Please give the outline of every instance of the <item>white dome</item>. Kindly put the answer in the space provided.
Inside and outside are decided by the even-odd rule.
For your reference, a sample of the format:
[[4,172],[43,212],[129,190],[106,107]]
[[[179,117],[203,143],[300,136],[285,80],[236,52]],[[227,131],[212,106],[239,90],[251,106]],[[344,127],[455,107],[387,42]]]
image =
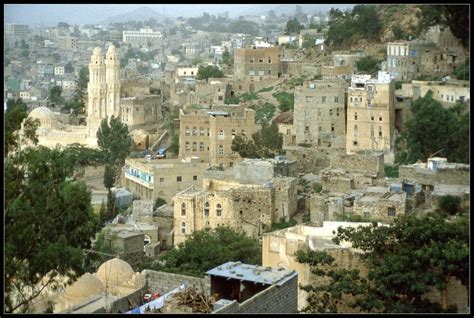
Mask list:
[[93,50],[93,55],[97,55],[101,54],[102,51],[100,47],[95,47]]
[[105,285],[110,286],[122,286],[132,278],[135,273],[132,267],[126,262],[118,258],[114,258],[103,263],[98,269],[96,274],[98,279]]
[[41,106],[43,107],[38,107],[34,109],[29,113],[28,117],[34,119],[40,119],[38,120],[46,119],[50,120],[55,118],[53,117],[55,117],[53,113],[49,108],[45,107]]
[[76,299],[81,299],[88,298],[95,295],[99,294],[105,291],[105,289],[101,281],[96,277],[89,273],[86,273],[80,277],[76,282],[66,288],[65,292],[65,296]]

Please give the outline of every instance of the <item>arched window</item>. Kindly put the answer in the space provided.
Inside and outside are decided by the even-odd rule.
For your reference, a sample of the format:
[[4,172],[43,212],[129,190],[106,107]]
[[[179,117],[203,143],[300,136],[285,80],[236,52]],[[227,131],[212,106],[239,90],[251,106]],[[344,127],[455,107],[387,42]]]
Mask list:
[[193,152],[197,151],[197,143],[195,142],[193,142],[192,146],[192,150]]
[[204,144],[202,141],[199,146],[199,151],[204,151]]
[[185,145],[185,149],[186,151],[190,150],[190,146],[189,142],[186,142]]
[[354,120],[358,120],[358,114],[356,111],[354,114]]
[[220,217],[221,215],[222,217],[222,206],[219,202],[216,206],[216,216]]
[[187,204],[183,203],[181,205],[181,216],[185,216],[186,214],[186,205]]
[[218,148],[218,154],[221,156],[225,155],[224,154],[224,149],[223,145],[219,145]]
[[209,216],[210,206],[208,202],[207,201],[204,205],[204,216],[208,217]]
[[205,136],[205,132],[203,127],[200,127],[200,136]]
[[218,136],[218,140],[224,140],[225,136],[224,130],[220,129],[222,130],[219,130]]
[[185,130],[185,134],[186,136],[190,136],[190,131],[189,127],[186,127]]
[[181,227],[181,232],[182,234],[186,234],[186,223],[184,222],[182,222]]

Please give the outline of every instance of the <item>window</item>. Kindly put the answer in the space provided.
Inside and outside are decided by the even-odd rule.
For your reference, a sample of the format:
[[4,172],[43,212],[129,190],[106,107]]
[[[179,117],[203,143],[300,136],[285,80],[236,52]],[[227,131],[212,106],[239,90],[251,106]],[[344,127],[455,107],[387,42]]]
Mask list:
[[231,132],[232,136],[232,140],[234,140],[236,135],[236,130],[234,129],[233,128]]
[[335,96],[334,98],[334,102],[337,103],[339,102],[338,96]]
[[271,64],[272,62],[272,60],[270,56],[268,59],[268,64]]
[[207,132],[207,136],[210,136],[210,129],[208,127]]
[[374,121],[374,116],[371,116],[371,120]]
[[223,145],[219,145],[218,150],[218,154],[221,156],[225,155],[224,154],[224,149]]
[[263,63],[264,62],[264,58],[262,57],[259,58],[259,63]]
[[221,129],[218,134],[218,140],[224,140],[225,136],[224,130]]
[[255,60],[254,57],[251,57],[250,59],[250,63],[254,63]]
[[317,116],[320,117],[321,115],[321,110],[319,107],[318,110]]
[[185,216],[186,214],[186,205],[187,204],[183,203],[181,205],[181,216]]
[[370,216],[370,214],[368,210],[365,210],[363,213],[363,217],[366,219],[368,219]]
[[188,151],[190,150],[190,146],[189,142],[186,142],[185,145],[185,150]]
[[382,116],[379,116],[379,121],[382,121]]
[[326,96],[322,96],[321,98],[321,102],[324,103],[326,102]]
[[198,143],[194,142],[192,144],[192,150],[193,152],[197,151],[197,144]]
[[185,136],[190,136],[190,131],[189,127],[186,127],[185,130]]
[[357,146],[358,144],[358,142],[357,141],[353,141],[353,146]]
[[242,136],[246,137],[244,136],[246,136],[246,132],[243,128],[241,131]]
[[202,141],[199,145],[199,151],[204,151],[204,144]]
[[388,216],[391,217],[395,217],[396,215],[396,209],[393,207],[389,207],[388,210]]
[[331,130],[333,133],[335,129],[334,124],[331,124]]
[[205,136],[205,132],[203,127],[200,127],[200,136]]
[[306,96],[306,103],[312,103],[313,97],[311,96]]
[[196,181],[198,179],[197,176],[193,176],[193,180]]
[[181,182],[182,180],[182,176],[177,176],[177,182]]
[[197,136],[197,131],[196,127],[193,127],[192,132],[192,136]]
[[332,109],[329,109],[329,114],[331,117],[333,113]]
[[181,227],[181,232],[182,234],[186,234],[186,226],[185,222],[182,222]]
[[318,131],[321,131],[322,129],[322,127],[320,126],[318,126]]
[[164,183],[164,178],[161,178],[159,179],[160,183]]
[[374,129],[375,128],[371,127],[371,137],[374,137]]
[[216,206],[216,216],[220,217],[221,215],[222,217],[222,207],[220,203],[219,202]]
[[354,114],[354,120],[358,120],[358,114],[356,111]]
[[379,127],[379,137],[382,137],[382,127]]

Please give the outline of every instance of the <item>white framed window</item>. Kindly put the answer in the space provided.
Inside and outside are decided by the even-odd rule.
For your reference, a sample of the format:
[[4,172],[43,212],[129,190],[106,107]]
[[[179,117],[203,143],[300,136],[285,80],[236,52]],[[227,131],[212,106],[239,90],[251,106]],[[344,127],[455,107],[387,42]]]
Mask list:
[[186,205],[187,204],[183,203],[181,205],[181,216],[186,216]]
[[190,143],[189,142],[185,142],[185,150],[188,151],[190,150]]
[[217,203],[216,208],[216,216],[221,217],[222,215],[222,205],[219,203]]
[[225,155],[224,154],[224,147],[223,145],[219,145],[218,148],[218,154],[221,156]]
[[199,145],[199,151],[204,151],[205,147],[203,142],[202,141]]
[[223,129],[219,130],[218,136],[218,140],[224,140],[225,138],[225,134]]
[[190,136],[190,131],[189,127],[186,127],[185,130],[185,136]]
[[186,223],[184,222],[182,222],[181,227],[181,232],[182,234],[186,234]]
[[200,136],[205,136],[205,132],[203,127],[200,127]]
[[207,201],[204,205],[204,216],[208,217],[209,216],[210,206],[208,202]]

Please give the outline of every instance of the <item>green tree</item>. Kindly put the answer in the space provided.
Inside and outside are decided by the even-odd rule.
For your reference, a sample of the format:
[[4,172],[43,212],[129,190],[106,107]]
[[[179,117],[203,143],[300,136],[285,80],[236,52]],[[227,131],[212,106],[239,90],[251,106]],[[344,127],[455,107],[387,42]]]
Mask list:
[[[459,278],[463,285],[468,286],[469,282],[469,222],[466,216],[456,216],[449,219],[441,215],[431,213],[421,218],[410,215],[399,217],[389,226],[379,226],[375,223],[371,226],[355,228],[339,228],[334,241],[337,245],[342,241],[350,242],[353,248],[359,249],[363,252],[360,259],[368,270],[368,276],[361,277],[358,271],[333,266],[334,259],[325,252],[302,250],[296,253],[298,262],[309,264],[313,274],[327,278],[327,282],[317,286],[311,285],[303,286],[304,290],[309,291],[307,312],[336,312],[343,295],[357,296],[346,304],[363,312],[406,313],[425,312],[445,312],[454,310],[447,307],[447,282],[453,277]],[[433,303],[424,297],[433,288],[440,290],[443,296],[441,304]]]
[[92,247],[93,252],[88,253],[85,258],[84,265],[84,271],[91,272],[96,272],[99,266],[106,261],[110,259],[118,256],[119,250],[112,243],[117,237],[117,232],[114,231],[107,228],[103,228],[100,232],[96,234]]
[[154,205],[154,210],[155,210],[161,206],[166,204],[166,200],[160,197],[159,197],[155,200]]
[[270,228],[269,232],[283,229],[295,226],[297,223],[296,219],[290,218],[288,222],[283,218],[281,218],[280,217],[279,222],[272,223],[271,230]]
[[272,96],[278,100],[279,104],[279,108],[282,112],[292,110],[294,107],[294,93],[280,92],[278,93],[273,93]]
[[[4,133],[4,155],[7,156],[11,151],[16,149],[21,143],[19,132],[22,122],[26,119],[28,115],[27,110],[27,105],[20,99],[13,100],[12,98],[7,101],[7,111],[6,109],[4,124],[5,124]],[[36,120],[27,119],[24,124],[27,129],[29,139],[35,143],[38,141],[35,134],[35,129],[39,126],[39,122],[36,118]]]
[[402,40],[406,38],[406,36],[403,29],[400,27],[401,26],[397,24],[392,27],[393,40]]
[[119,118],[111,115],[110,119],[110,123],[105,119],[102,121],[97,133],[98,145],[100,149],[104,152],[105,159],[108,164],[114,165],[119,169],[125,162],[125,158],[129,155],[133,145],[133,141],[129,134],[127,125],[121,122]]
[[116,172],[115,166],[109,165],[111,164],[107,164],[105,165],[104,174],[104,178],[103,182],[106,189],[110,190],[115,185],[117,170]]
[[226,48],[222,56],[222,61],[225,65],[232,66],[234,62],[234,60],[233,58],[227,49],[228,48]]
[[224,73],[216,66],[211,66],[213,65],[208,66],[204,66],[200,65],[198,69],[197,78],[199,80],[206,79],[204,80],[208,81],[208,78],[220,78],[224,77]]
[[241,136],[237,136],[233,139],[231,147],[232,151],[238,152],[241,157],[244,158],[260,158],[259,150],[252,139],[248,140],[244,138]]
[[50,94],[49,99],[52,103],[59,104],[64,102],[64,98],[61,96],[62,92],[62,88],[59,86],[55,86],[50,89]]
[[[242,232],[237,231],[228,227],[220,226],[212,230],[208,229],[193,232],[186,240],[170,250],[163,256],[145,265],[145,268],[151,268],[156,270],[194,276],[203,277],[206,271],[229,261],[240,261],[243,263],[256,265],[261,264],[261,247],[258,241],[248,237]],[[164,265],[159,264],[164,261]]]
[[283,136],[278,131],[278,127],[274,123],[270,125],[263,123],[261,130],[253,134],[252,139],[248,140],[240,136],[236,136],[232,142],[231,149],[239,153],[240,156],[244,158],[269,158],[279,154],[282,152]]
[[433,99],[433,91],[428,91],[425,96],[414,101],[412,110],[413,114],[411,118],[406,122],[406,131],[402,134],[402,138],[406,140],[407,148],[406,152],[402,151],[397,160],[400,163],[413,163],[419,160],[424,162],[433,155],[436,154],[447,157],[448,160],[454,162],[469,162],[469,151],[468,146],[459,143],[464,142],[468,144],[469,138],[468,130],[466,126],[468,122],[468,114],[457,116],[455,112],[445,109],[440,102]]
[[356,62],[356,66],[359,73],[360,72],[370,74],[375,74],[379,69],[379,63],[380,61],[369,55],[362,58]]
[[469,80],[470,76],[469,74],[470,69],[469,64],[469,59],[467,59],[464,63],[456,68],[453,72],[453,76],[454,76],[459,80]]
[[445,213],[449,215],[453,215],[457,214],[461,212],[461,198],[456,196],[450,195],[446,195],[439,198],[439,203],[438,212],[443,213]]
[[[51,272],[51,278],[59,274],[75,279],[82,273],[83,249],[90,246],[91,239],[97,228],[98,221],[91,205],[91,193],[83,182],[70,181],[75,165],[64,151],[57,149],[52,150],[45,147],[24,149],[9,156],[5,163],[5,292],[5,311],[10,312],[18,311],[23,312],[28,311],[31,303],[45,286],[52,284],[52,279],[42,280]],[[20,293],[13,297],[16,290]],[[31,289],[31,293],[23,293]]]
[[298,33],[298,35],[303,28],[304,30],[304,26],[298,22],[299,21],[295,18],[294,18],[287,21],[285,29],[285,34],[289,35],[292,34]]

